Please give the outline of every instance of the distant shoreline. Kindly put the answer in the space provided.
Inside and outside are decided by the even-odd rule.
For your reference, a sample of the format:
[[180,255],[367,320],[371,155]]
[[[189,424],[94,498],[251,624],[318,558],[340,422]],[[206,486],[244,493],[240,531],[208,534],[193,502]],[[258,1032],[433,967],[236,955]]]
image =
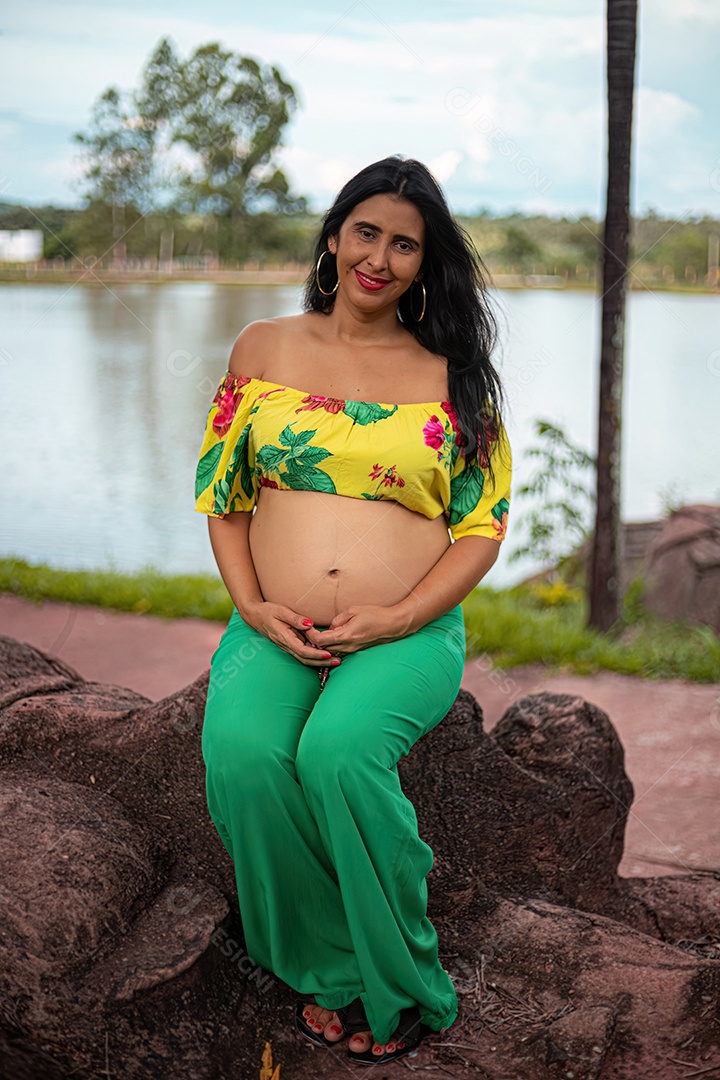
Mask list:
[[[45,284],[84,284],[93,285],[116,284],[174,284],[180,282],[200,282],[229,285],[303,285],[307,276],[306,271],[272,269],[264,270],[222,270],[175,272],[139,270],[97,270],[89,268],[74,270],[44,268],[3,270],[0,266],[0,283]],[[598,282],[568,281],[557,275],[507,274],[492,274],[492,285],[499,289],[550,289],[598,292]],[[664,283],[650,284],[628,280],[628,291],[656,291],[695,294],[720,295],[720,288],[714,288],[706,284]]]

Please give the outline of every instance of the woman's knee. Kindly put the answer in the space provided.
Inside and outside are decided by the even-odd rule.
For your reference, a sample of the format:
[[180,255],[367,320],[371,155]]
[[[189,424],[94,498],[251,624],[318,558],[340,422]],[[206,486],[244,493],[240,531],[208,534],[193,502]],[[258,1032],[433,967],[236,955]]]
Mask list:
[[294,777],[295,773],[293,758],[286,747],[280,746],[258,732],[250,732],[246,729],[226,728],[222,731],[203,731],[202,754],[208,774],[220,774],[233,786],[246,791],[251,788],[261,791],[269,788],[278,769],[283,769]]
[[295,763],[297,779],[305,790],[319,790],[340,784],[345,791],[352,783],[363,782],[359,778],[367,776],[372,769],[383,767],[372,747],[363,739],[354,737],[351,732],[335,733],[329,732],[326,727],[312,724],[312,717],[305,726],[298,742]]

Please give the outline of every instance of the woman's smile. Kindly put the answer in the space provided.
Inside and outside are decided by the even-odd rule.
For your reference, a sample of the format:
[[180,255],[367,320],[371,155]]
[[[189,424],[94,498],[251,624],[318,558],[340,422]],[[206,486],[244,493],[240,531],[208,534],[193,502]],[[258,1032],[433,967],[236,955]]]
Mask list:
[[356,276],[360,284],[365,288],[371,291],[375,290],[379,290],[385,287],[390,281],[386,279],[371,278],[355,269]]

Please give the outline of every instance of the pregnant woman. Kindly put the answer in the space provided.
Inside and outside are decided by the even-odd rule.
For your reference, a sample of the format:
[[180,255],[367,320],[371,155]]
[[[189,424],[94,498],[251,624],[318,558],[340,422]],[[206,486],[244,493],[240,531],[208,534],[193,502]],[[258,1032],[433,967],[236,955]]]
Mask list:
[[506,529],[511,478],[511,453],[501,413],[504,394],[490,357],[498,329],[489,308],[483,261],[451,214],[438,183],[422,163],[393,156],[368,166],[345,184],[324,219],[300,314],[256,321],[241,330],[209,411],[197,469],[196,509],[208,516],[211,547],[235,608],[212,660],[202,739],[209,814],[234,864],[247,955],[298,992],[295,1024],[303,1036],[330,1048],[348,1036],[347,1057],[360,1064],[384,1063],[415,1051],[424,1035],[451,1027],[459,1007],[452,979],[439,960],[437,934],[427,915],[427,883],[434,853],[419,835],[416,814],[399,781],[397,762],[447,715],[461,686],[466,647],[462,602],[494,564]]

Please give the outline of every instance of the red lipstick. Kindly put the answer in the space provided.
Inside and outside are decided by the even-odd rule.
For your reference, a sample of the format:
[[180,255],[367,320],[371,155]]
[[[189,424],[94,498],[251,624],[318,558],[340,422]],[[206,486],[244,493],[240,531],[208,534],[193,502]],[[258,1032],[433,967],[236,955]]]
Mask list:
[[363,275],[355,269],[356,277],[361,286],[369,291],[379,291],[391,282],[380,279],[373,279]]

